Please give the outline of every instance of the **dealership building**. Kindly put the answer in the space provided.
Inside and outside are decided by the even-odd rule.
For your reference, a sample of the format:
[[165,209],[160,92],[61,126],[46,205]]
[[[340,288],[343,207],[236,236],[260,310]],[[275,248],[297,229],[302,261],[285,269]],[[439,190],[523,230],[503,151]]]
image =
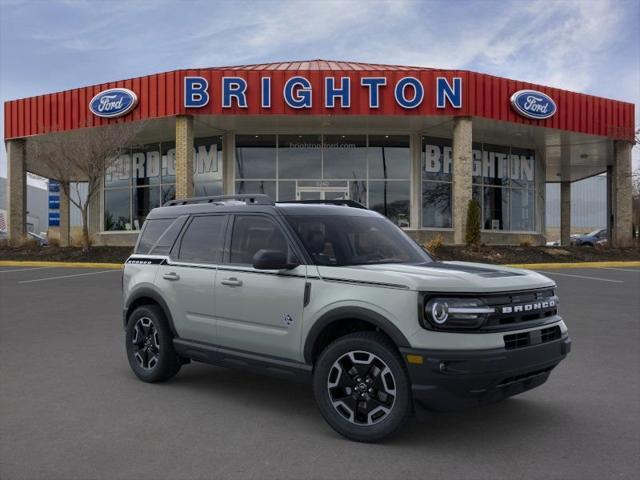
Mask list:
[[[607,173],[607,224],[613,244],[624,245],[631,243],[631,150],[634,139],[634,104],[469,71],[315,60],[174,71],[5,102],[4,108],[5,138],[8,162],[8,210],[10,237],[18,240],[26,230],[26,172],[57,180],[43,163],[28,157],[28,143],[84,129],[88,132],[114,124],[141,125],[134,141],[109,166],[89,211],[89,228],[98,244],[133,244],[148,211],[172,199],[240,193],[265,193],[277,201],[353,199],[383,214],[421,242],[440,234],[447,243],[463,243],[469,203],[474,198],[481,206],[482,242],[494,244],[545,243],[545,183],[560,183],[561,239],[568,244],[571,225],[571,182]],[[63,244],[69,239],[69,202],[62,193],[59,204],[59,228]]]

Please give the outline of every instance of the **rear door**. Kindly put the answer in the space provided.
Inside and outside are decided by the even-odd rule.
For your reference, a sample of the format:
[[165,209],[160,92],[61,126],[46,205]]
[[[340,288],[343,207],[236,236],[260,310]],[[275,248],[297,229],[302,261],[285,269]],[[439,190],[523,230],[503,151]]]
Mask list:
[[220,346],[296,360],[300,360],[300,347],[306,277],[306,266],[302,265],[290,270],[275,271],[255,270],[252,265],[253,256],[260,249],[280,250],[286,252],[291,260],[298,256],[291,238],[284,228],[272,217],[260,214],[236,214],[233,219],[223,265],[219,266],[216,282],[215,301],[218,326],[218,342]]
[[216,330],[214,294],[217,263],[221,261],[228,220],[227,214],[193,216],[185,227],[182,235],[173,247],[169,261],[166,265],[162,265],[156,279],[156,284],[160,289],[171,311],[177,333],[181,338],[216,344]]

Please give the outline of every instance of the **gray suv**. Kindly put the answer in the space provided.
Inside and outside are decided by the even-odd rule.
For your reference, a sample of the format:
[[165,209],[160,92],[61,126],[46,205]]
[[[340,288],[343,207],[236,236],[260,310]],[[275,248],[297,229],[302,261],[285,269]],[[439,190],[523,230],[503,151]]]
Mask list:
[[426,410],[446,410],[497,401],[541,385],[569,351],[571,343],[559,312],[555,282],[537,273],[513,268],[458,262],[438,262],[388,219],[349,200],[275,203],[265,195],[238,195],[173,201],[149,213],[132,256],[126,262],[123,279],[126,350],[131,369],[144,382],[168,381],[189,361],[244,368],[310,381],[322,416],[339,433],[356,441],[375,442],[397,430],[413,412],[423,415]]

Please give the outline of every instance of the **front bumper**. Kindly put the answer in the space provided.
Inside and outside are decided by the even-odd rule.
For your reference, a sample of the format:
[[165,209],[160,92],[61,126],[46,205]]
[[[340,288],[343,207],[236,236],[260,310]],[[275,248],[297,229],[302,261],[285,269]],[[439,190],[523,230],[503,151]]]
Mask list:
[[[534,388],[544,383],[555,366],[566,357],[571,348],[571,339],[566,335],[553,341],[510,350],[503,348],[477,351],[471,350],[429,350],[406,348],[400,348],[412,383],[413,396],[417,407],[422,407],[428,410],[443,411],[451,410],[498,401]],[[421,358],[422,364],[416,363]]]

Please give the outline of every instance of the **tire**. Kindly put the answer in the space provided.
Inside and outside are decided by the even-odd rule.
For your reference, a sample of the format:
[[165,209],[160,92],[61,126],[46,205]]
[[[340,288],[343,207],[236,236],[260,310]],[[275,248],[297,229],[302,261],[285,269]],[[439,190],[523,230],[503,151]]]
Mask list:
[[396,348],[387,337],[379,333],[366,331],[353,333],[340,338],[331,343],[320,355],[314,369],[313,380],[314,394],[322,416],[334,430],[349,439],[361,442],[376,442],[392,434],[406,422],[412,411],[412,404],[410,383],[406,369]]
[[176,375],[181,367],[181,362],[173,347],[173,336],[163,313],[158,305],[144,305],[135,309],[130,316],[126,328],[126,348],[127,356],[131,369],[140,380],[151,383],[166,381]]

